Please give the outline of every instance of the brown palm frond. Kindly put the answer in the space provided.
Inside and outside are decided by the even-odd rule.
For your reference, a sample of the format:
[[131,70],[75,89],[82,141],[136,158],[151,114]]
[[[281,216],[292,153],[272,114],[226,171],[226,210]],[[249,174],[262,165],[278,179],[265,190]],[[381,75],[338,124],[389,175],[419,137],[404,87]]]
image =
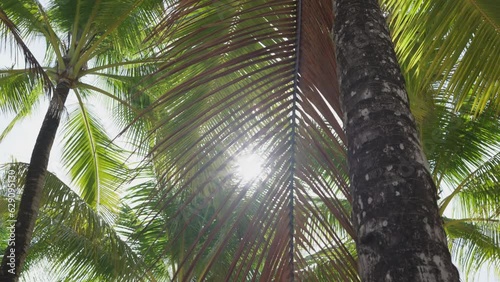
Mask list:
[[[352,241],[353,233],[348,210],[343,206],[349,197],[340,109],[333,42],[330,35],[333,21],[331,1],[250,0],[202,1],[172,1],[169,13],[149,39],[161,49],[158,55],[163,62],[155,83],[167,85],[168,92],[160,93],[147,112],[154,112],[158,119],[155,129],[155,144],[151,153],[158,181],[141,213],[152,219],[141,233],[148,234],[156,227],[157,242],[164,242],[162,256],[175,263],[175,277],[183,282],[191,279],[219,281],[273,280],[280,281],[294,278],[298,281],[311,278],[311,269],[325,273],[320,277],[342,277],[350,282],[358,280],[354,250],[343,245]],[[255,154],[263,158],[261,175],[245,181],[236,170],[241,155]],[[165,220],[161,228],[152,222],[161,218]]]

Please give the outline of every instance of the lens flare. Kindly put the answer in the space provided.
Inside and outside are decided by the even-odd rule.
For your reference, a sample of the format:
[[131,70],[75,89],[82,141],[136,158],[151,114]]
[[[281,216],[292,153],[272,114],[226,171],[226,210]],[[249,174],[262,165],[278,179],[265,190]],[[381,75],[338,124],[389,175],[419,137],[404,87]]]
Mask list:
[[246,154],[239,157],[236,161],[236,171],[239,178],[244,182],[249,182],[255,179],[262,175],[263,169],[263,163],[264,161],[262,157],[256,154]]

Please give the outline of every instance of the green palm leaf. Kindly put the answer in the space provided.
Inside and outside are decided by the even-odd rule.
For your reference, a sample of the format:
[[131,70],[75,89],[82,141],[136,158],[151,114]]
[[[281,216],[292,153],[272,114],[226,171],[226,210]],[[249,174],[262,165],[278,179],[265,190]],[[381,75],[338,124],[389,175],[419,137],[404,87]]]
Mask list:
[[499,177],[500,173],[500,152],[486,161],[480,166],[472,172],[460,182],[449,196],[443,200],[441,210],[443,211],[454,198],[458,197],[462,207],[461,215],[466,217],[490,219],[498,219],[500,214],[499,205],[499,195],[500,191],[499,186],[500,181]]
[[494,0],[473,0],[454,2],[441,0],[397,1],[387,0],[381,2],[385,5],[390,15],[389,20],[400,62],[407,71],[408,88],[410,93],[423,94],[430,85],[437,83],[439,89],[452,97],[456,109],[460,108],[465,102],[472,102],[471,112],[477,115],[490,105],[498,111],[500,107],[500,86],[498,78],[500,77],[500,17],[500,4]]
[[467,276],[476,272],[483,264],[491,266],[494,269],[498,269],[500,260],[500,248],[498,247],[500,243],[500,226],[498,220],[487,222],[477,222],[466,220],[461,220],[445,219],[445,226],[449,239],[450,248],[455,261],[461,266]]
[[35,82],[32,75],[29,75],[29,69],[21,69],[17,70],[11,69],[13,70],[0,70],[0,90],[3,94],[0,97],[0,111],[3,113],[17,113],[24,112],[25,116],[27,111],[28,111],[35,106],[35,102],[39,99],[39,96],[43,93],[41,85]]
[[0,71],[0,91],[6,94],[0,97],[0,112],[7,113],[13,113],[16,115],[1,133],[0,136],[0,142],[5,138],[18,122],[22,121],[25,117],[29,116],[37,105],[39,100],[39,96],[43,93],[42,85],[38,83],[33,84],[33,81],[30,75],[26,75],[27,70],[8,70],[4,71]]
[[[122,279],[138,281],[150,275],[141,270],[142,262],[139,257],[115,230],[114,226],[108,223],[88,204],[84,201],[55,175],[49,172],[45,185],[42,209],[35,230],[28,264],[28,268],[40,261],[47,260],[53,263],[53,271],[76,280],[95,281]],[[6,171],[11,170],[15,172],[16,187],[22,187],[23,179],[26,173],[28,164],[22,163],[14,163],[2,166],[2,175],[6,175]]]
[[469,113],[471,109],[470,103],[463,105],[462,109],[458,112],[454,111],[453,107],[441,93],[432,99],[433,103],[428,101],[428,107],[425,114],[422,119],[420,129],[425,150],[430,163],[433,175],[438,186],[444,181],[453,185],[457,184],[465,177],[469,174],[472,168],[480,166],[484,160],[497,152],[500,147],[500,122],[492,108],[485,109],[483,114],[473,119]]
[[103,126],[99,121],[93,112],[82,103],[79,103],[79,110],[73,112],[65,126],[64,131],[64,138],[65,144],[62,157],[65,166],[69,168],[69,171],[75,185],[80,188],[80,192],[83,200],[93,207],[101,211],[109,210],[116,213],[119,205],[119,192],[118,188],[126,177],[128,171],[124,164],[125,160],[125,155],[122,149],[115,145],[108,136]]

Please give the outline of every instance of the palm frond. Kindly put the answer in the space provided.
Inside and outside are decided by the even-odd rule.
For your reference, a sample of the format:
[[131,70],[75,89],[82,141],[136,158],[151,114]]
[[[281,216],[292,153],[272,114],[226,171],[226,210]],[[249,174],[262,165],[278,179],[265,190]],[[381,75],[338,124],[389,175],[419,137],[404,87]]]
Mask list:
[[392,0],[380,1],[386,7],[389,17],[389,21],[400,62],[407,71],[407,79],[410,83],[408,91],[417,94],[423,94],[428,86],[436,83],[437,88],[444,92],[452,98],[456,109],[460,108],[465,102],[472,102],[471,112],[476,115],[482,112],[486,107],[491,106],[500,112],[500,85],[499,81],[500,73],[500,17],[500,4],[494,0],[475,0],[456,2],[441,0],[397,1]]
[[11,121],[0,134],[0,142],[5,138],[18,122],[22,121],[26,117],[30,115],[37,105],[43,92],[42,84],[32,82],[29,75],[22,70],[18,74],[15,70],[13,75],[8,73],[11,71],[0,71],[0,91],[6,94],[0,97],[0,112],[7,113],[15,113],[14,117]]
[[[345,278],[345,274],[332,272],[331,269],[333,269],[332,264],[343,263],[342,261],[332,261],[329,254],[332,253],[339,252],[334,249],[321,249],[316,253],[312,254],[305,259],[311,261],[306,269],[300,270],[306,273],[305,277],[307,281],[343,281]],[[342,244],[346,247],[354,254],[356,250],[354,242],[348,242]]]
[[23,39],[17,26],[11,19],[4,9],[10,5],[7,3],[2,3],[6,6],[0,6],[0,21],[3,25],[0,25],[0,35],[5,42],[10,36],[16,44],[21,50],[24,56],[25,62],[31,72],[34,72],[41,81],[47,91],[49,96],[53,89],[52,83],[49,77],[46,73],[42,66],[35,57],[25,41]]
[[498,219],[500,215],[500,181],[499,177],[500,173],[500,153],[499,153],[486,161],[462,180],[448,197],[444,199],[441,205],[442,212],[454,198],[458,197],[461,203],[462,208],[461,216]]
[[482,164],[485,158],[490,157],[498,151],[500,147],[500,122],[493,108],[485,109],[482,115],[472,119],[470,113],[471,107],[471,103],[467,103],[463,105],[461,110],[457,112],[453,109],[454,105],[448,102],[442,94],[435,94],[434,98],[427,98],[428,107],[421,123],[420,129],[425,151],[431,167],[433,175],[438,186],[440,186],[442,181],[456,185],[474,169]]
[[[100,66],[92,69],[86,70],[84,73],[90,77],[98,79],[103,83],[97,86],[84,83],[79,83],[79,88],[91,90],[104,95],[114,100],[108,104],[108,110],[113,113],[114,121],[118,128],[125,128],[129,126],[125,136],[127,140],[137,153],[145,155],[150,147],[142,142],[146,137],[150,127],[150,121],[155,118],[150,114],[134,123],[131,122],[145,109],[150,105],[156,95],[164,90],[163,86],[151,87],[152,75],[157,68],[158,61],[146,58],[135,60],[120,63]],[[147,89],[144,85],[148,85]]]
[[158,16],[163,10],[161,0],[132,0],[122,1],[118,6],[115,1],[105,0],[100,2],[90,1],[78,1],[76,6],[73,1],[55,1],[49,10],[53,17],[60,19],[57,27],[64,32],[72,33],[71,38],[73,46],[68,46],[68,54],[72,58],[70,62],[77,69],[85,68],[86,64],[92,59],[99,65],[116,63],[137,54],[141,54],[141,45],[148,31],[157,21]]
[[33,108],[34,104],[39,100],[40,96],[43,92],[41,88],[41,84],[35,82],[33,75],[29,75],[29,70],[22,69],[18,70],[0,70],[0,91],[2,91],[2,95],[0,97],[0,112],[5,114],[25,112],[29,110],[28,107]]
[[125,156],[123,149],[114,144],[108,136],[103,126],[91,109],[85,105],[80,101],[78,109],[71,113],[69,121],[65,124],[64,131],[64,140],[65,145],[63,151],[62,159],[64,163],[68,168],[74,184],[80,189],[80,193],[83,199],[91,206],[102,212],[107,210],[116,214],[119,203],[119,192],[118,188],[126,177],[128,171],[124,164]]
[[[164,46],[158,56],[164,61],[159,70],[156,83],[169,86],[146,110],[156,116],[154,141],[151,155],[158,181],[148,198],[149,207],[143,211],[152,224],[143,227],[146,233],[158,217],[165,221],[162,231],[155,232],[158,240],[169,241],[162,256],[176,262],[174,277],[184,280],[195,278],[201,280],[215,277],[215,269],[222,269],[224,279],[235,280],[305,278],[303,270],[312,262],[305,256],[316,253],[318,248],[328,248],[337,250],[327,254],[332,266],[331,273],[342,273],[345,280],[357,281],[356,262],[351,251],[341,245],[345,243],[325,219],[320,208],[312,199],[319,199],[351,237],[352,229],[348,214],[340,199],[348,199],[343,133],[338,120],[340,116],[332,39],[329,35],[332,24],[331,1],[307,2],[300,6],[296,1],[180,1],[166,9],[172,11],[159,26],[152,38]],[[248,154],[259,155],[263,162],[262,174],[248,182],[239,177],[235,169],[240,157]],[[228,256],[232,258],[226,268],[222,267]],[[175,246],[187,246],[179,251]]]
[[445,228],[449,238],[450,248],[455,261],[465,270],[466,277],[473,276],[480,269],[483,264],[488,264],[494,269],[498,269],[500,261],[500,248],[498,247],[500,243],[500,225],[498,221],[482,222],[477,222],[465,220],[461,220],[445,219]]
[[[53,271],[76,280],[82,279],[86,281],[119,280],[128,280],[141,281],[142,277],[149,277],[140,269],[145,267],[141,259],[129,246],[115,230],[114,226],[110,225],[90,206],[56,176],[49,172],[46,180],[40,215],[34,233],[28,264],[28,270],[30,265],[34,265],[41,260],[52,262],[54,267]],[[10,163],[2,166],[2,176],[6,176],[6,171],[15,171],[16,187],[21,187],[29,164],[21,163]]]

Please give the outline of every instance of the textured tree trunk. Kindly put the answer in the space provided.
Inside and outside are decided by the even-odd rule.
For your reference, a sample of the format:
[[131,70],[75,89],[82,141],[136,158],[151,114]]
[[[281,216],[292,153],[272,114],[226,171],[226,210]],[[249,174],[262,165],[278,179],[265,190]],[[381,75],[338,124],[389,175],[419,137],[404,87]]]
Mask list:
[[376,0],[336,0],[334,33],[341,95],[344,114],[344,124],[348,141],[348,157],[353,203],[353,219],[357,234],[357,249],[359,257],[359,270],[362,281],[459,281],[458,271],[452,263],[437,205],[436,188],[433,182],[424,156],[413,116],[410,112],[408,98],[385,20]]
[[64,81],[58,84],[46,114],[34,147],[26,177],[26,181],[20,203],[14,231],[15,236],[13,241],[15,245],[10,242],[5,252],[0,269],[0,281],[17,281],[25,261],[32,236],[33,230],[40,206],[50,152],[54,141],[59,124],[62,110],[70,89],[68,83]]

